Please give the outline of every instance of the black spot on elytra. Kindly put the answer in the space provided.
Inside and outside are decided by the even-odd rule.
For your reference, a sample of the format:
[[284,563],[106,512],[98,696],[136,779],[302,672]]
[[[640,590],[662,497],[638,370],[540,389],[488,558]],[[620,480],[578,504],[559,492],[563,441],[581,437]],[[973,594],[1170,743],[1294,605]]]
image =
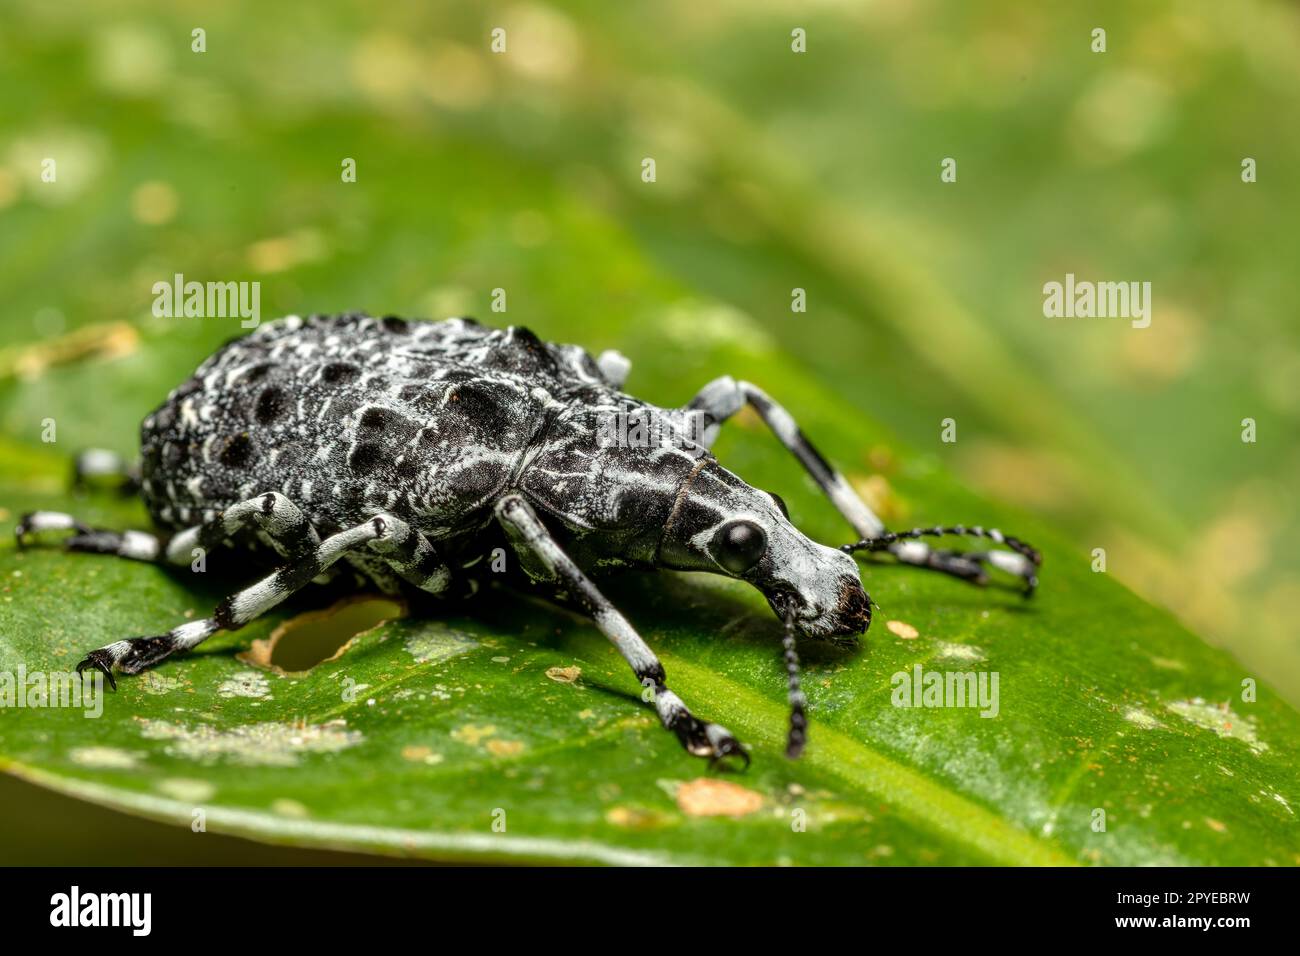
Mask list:
[[174,468],[180,464],[185,457],[185,452],[182,446],[176,442],[164,442],[162,452],[162,462],[165,468]]
[[349,458],[349,465],[355,475],[360,476],[366,476],[378,469],[388,456],[383,446],[375,442],[358,442],[354,448]]
[[231,468],[239,468],[248,464],[252,458],[254,449],[253,444],[246,432],[227,438],[218,457],[221,464]]
[[247,384],[257,382],[261,380],[275,367],[273,363],[267,362],[254,366],[246,371],[239,380],[241,384]]
[[337,362],[326,365],[323,369],[321,375],[323,381],[331,384],[335,384],[352,381],[361,374],[360,368],[349,363]]
[[464,423],[463,428],[469,433],[484,436],[502,436],[519,424],[508,399],[509,394],[489,385],[478,383],[467,383],[455,387],[450,393],[443,412],[450,418],[458,419]]
[[405,419],[399,414],[389,409],[372,406],[366,409],[362,415],[359,423],[361,428],[380,433],[390,430],[395,430],[405,423]]
[[421,469],[418,460],[409,455],[403,457],[394,469],[394,474],[397,479],[407,481],[415,479],[419,474]]
[[398,334],[402,334],[409,331],[409,325],[408,321],[399,317],[390,315],[382,318],[381,323],[384,329],[392,333]]
[[257,400],[255,408],[255,417],[257,422],[264,425],[269,424],[282,416],[286,410],[288,404],[285,392],[277,386],[270,386],[262,391]]

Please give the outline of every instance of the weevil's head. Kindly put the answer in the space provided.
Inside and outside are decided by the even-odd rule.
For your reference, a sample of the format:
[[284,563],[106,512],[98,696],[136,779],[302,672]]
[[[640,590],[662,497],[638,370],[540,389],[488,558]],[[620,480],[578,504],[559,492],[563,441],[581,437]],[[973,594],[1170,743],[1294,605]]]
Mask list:
[[812,541],[792,525],[780,497],[751,487],[711,458],[702,460],[682,484],[659,543],[658,564],[675,569],[711,571],[744,580],[761,591],[779,617],[792,610],[796,625],[807,635],[850,643],[870,625],[870,600],[861,583],[857,564],[850,555]]
[[857,564],[849,554],[813,542],[791,524],[779,497],[751,487],[722,466],[690,437],[688,426],[655,436],[649,446],[640,446],[624,421],[615,441],[590,439],[597,426],[584,419],[580,425],[571,418],[555,424],[545,450],[535,457],[521,477],[521,487],[538,506],[568,526],[571,552],[587,564],[625,563],[722,574],[748,582],[761,591],[779,617],[792,611],[798,628],[810,636],[850,641],[870,624],[870,602],[860,580]]

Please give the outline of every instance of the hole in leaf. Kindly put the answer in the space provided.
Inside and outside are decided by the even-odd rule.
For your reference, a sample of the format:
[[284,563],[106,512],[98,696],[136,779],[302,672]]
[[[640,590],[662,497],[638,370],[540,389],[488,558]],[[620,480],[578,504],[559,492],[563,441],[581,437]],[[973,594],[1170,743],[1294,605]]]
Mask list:
[[402,602],[394,598],[371,596],[362,596],[343,600],[326,609],[300,614],[282,623],[265,639],[255,640],[249,650],[236,656],[244,662],[281,673],[299,673],[307,671],[321,663],[341,656],[355,637],[372,629],[387,621],[404,616],[407,610]]

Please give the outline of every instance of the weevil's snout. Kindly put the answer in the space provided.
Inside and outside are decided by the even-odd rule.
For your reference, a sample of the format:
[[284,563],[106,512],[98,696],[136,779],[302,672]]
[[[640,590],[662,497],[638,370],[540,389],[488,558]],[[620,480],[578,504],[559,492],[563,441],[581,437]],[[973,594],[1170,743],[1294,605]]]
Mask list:
[[856,562],[839,560],[848,556],[842,552],[807,541],[803,553],[783,567],[774,567],[772,581],[761,586],[778,616],[783,616],[792,603],[796,625],[809,636],[852,641],[854,636],[866,631],[871,621],[871,601],[861,583]]

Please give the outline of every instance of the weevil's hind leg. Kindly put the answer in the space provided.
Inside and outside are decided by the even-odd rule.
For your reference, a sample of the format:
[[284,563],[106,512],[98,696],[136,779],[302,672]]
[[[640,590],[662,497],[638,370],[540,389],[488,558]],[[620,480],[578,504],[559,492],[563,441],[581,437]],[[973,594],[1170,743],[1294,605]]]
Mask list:
[[98,668],[113,684],[112,673],[114,666],[123,673],[136,674],[178,652],[191,649],[221,630],[236,630],[281,602],[323,573],[349,552],[368,546],[382,555],[395,529],[405,528],[404,522],[387,515],[377,516],[325,539],[307,553],[289,562],[256,583],[224,599],[207,619],[185,623],[161,635],[120,640],[90,652],[77,668],[79,672],[89,667]]
[[[747,404],[753,407],[781,442],[797,458],[860,537],[860,541],[843,549],[847,551],[887,551],[903,563],[933,569],[981,586],[990,582],[986,569],[992,566],[1022,578],[1027,596],[1037,585],[1036,571],[1042,560],[1035,549],[994,529],[963,528],[962,533],[986,537],[1011,549],[991,549],[975,553],[935,549],[916,539],[920,533],[931,534],[931,529],[897,534],[888,531],[880,518],[872,511],[837,470],[820,453],[803,433],[791,415],[756,385],[724,376],[706,384],[685,409],[703,416],[703,443],[711,446],[723,422]],[[957,533],[955,529],[944,530],[945,534]]]
[[73,461],[72,484],[74,488],[85,488],[94,485],[104,484],[115,488],[125,495],[134,493],[140,486],[139,464],[128,461],[116,453],[105,449],[86,449],[75,455]]
[[157,536],[147,532],[129,530],[121,532],[92,528],[67,513],[48,511],[37,511],[23,515],[14,529],[19,549],[26,548],[28,536],[47,531],[74,531],[75,534],[65,539],[63,545],[66,550],[73,551],[115,555],[145,562],[157,562],[163,551],[162,542]]
[[664,726],[674,732],[689,753],[716,761],[733,756],[741,758],[748,767],[749,754],[725,727],[695,718],[681,699],[666,686],[664,668],[654,653],[624,617],[577,566],[547,530],[530,505],[519,494],[507,494],[496,504],[496,513],[525,566],[541,579],[555,582],[571,594],[630,665],[639,682],[653,690],[655,707]]
[[208,553],[246,531],[260,531],[263,537],[283,558],[290,559],[306,554],[319,545],[319,536],[298,508],[286,497],[276,492],[268,492],[228,507],[212,520],[177,533],[164,543],[155,535],[140,531],[118,531],[90,528],[70,515],[59,512],[34,512],[24,516],[15,529],[19,547],[24,546],[28,535],[51,530],[72,530],[77,532],[63,541],[64,548],[69,551],[110,554],[146,562],[164,561],[180,566],[190,564],[196,548]]

